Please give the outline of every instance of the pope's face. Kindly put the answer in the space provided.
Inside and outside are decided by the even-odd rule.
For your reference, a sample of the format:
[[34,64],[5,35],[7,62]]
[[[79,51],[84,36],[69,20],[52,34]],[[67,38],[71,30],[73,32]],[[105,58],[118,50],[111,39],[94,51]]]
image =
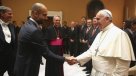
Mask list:
[[98,22],[99,27],[101,30],[105,28],[106,26],[106,17],[105,17],[101,14],[99,12],[96,16],[96,18]]

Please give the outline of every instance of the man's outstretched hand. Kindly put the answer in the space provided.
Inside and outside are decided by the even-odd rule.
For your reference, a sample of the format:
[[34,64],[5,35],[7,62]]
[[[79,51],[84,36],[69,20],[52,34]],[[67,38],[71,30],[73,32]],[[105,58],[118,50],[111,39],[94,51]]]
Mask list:
[[76,58],[72,56],[68,57],[65,57],[65,61],[70,65],[76,64],[78,62]]

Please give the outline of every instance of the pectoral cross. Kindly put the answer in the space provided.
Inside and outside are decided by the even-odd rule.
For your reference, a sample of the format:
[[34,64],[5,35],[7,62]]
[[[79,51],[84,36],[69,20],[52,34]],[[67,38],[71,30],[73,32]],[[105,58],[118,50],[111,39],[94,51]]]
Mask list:
[[96,51],[95,56],[96,56],[99,50],[98,49],[98,48],[94,50]]
[[57,37],[57,39],[60,39],[60,37]]

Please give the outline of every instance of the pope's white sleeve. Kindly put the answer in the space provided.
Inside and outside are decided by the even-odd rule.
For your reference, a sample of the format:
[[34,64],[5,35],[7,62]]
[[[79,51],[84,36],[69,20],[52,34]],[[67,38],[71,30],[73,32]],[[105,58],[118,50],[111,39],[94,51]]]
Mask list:
[[80,55],[76,57],[77,61],[79,62],[81,66],[83,65],[90,60],[92,56],[90,50],[87,50],[87,51]]
[[128,76],[128,72],[130,63],[130,61],[120,60],[122,59],[117,58],[116,61],[116,67],[114,72],[114,76]]

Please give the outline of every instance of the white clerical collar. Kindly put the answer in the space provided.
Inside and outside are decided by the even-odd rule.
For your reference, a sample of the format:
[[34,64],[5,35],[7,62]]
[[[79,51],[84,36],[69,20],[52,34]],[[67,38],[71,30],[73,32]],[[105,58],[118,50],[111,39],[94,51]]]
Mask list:
[[109,29],[114,26],[113,23],[111,23],[102,30],[103,32]]

